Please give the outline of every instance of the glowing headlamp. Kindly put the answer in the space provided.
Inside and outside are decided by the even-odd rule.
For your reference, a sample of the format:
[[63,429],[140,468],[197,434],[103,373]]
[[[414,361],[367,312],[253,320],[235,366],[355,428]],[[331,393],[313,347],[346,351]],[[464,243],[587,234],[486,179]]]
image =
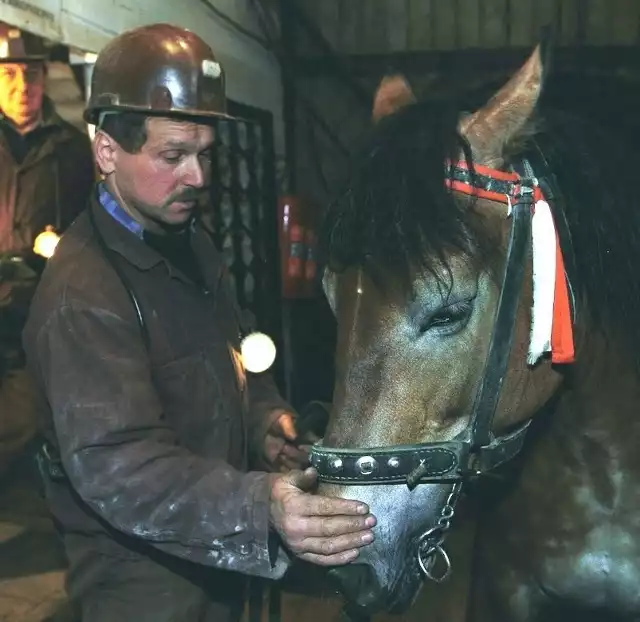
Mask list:
[[261,373],[270,368],[274,361],[276,356],[276,348],[272,339],[266,334],[259,332],[254,332],[249,334],[242,339],[240,348],[243,366],[248,371],[252,373]]
[[53,227],[49,225],[35,239],[33,249],[34,253],[48,259],[53,256],[55,250],[59,241],[60,237],[55,231]]

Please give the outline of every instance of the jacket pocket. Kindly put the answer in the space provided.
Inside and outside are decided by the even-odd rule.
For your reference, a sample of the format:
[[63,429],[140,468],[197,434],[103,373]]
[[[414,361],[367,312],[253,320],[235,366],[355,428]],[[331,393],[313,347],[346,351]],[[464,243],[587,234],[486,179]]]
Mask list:
[[173,428],[181,445],[199,454],[208,444],[214,434],[222,440],[226,435],[228,415],[227,401],[221,388],[220,380],[211,362],[201,353],[181,357],[154,370],[154,381],[163,408],[162,417],[169,426]]

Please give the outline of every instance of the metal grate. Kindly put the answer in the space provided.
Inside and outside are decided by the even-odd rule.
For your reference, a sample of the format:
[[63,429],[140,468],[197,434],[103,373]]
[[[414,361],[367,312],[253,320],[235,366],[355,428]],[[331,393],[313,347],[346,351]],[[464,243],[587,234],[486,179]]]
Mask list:
[[231,102],[228,111],[236,120],[217,120],[216,125],[217,140],[213,163],[211,197],[212,212],[207,217],[216,244],[223,255],[232,277],[232,282],[239,305],[255,314],[260,329],[268,332],[278,341],[281,335],[279,260],[277,236],[277,204],[272,114],[267,111]]

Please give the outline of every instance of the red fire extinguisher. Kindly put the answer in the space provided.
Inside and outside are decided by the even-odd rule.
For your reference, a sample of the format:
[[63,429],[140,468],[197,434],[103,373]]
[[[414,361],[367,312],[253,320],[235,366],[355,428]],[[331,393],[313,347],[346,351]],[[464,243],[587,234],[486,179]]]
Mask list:
[[281,197],[279,201],[279,238],[281,262],[282,286],[282,293],[285,298],[302,298],[314,295],[314,286],[316,279],[316,271],[317,237],[312,225],[313,217],[311,203],[298,196],[287,195]]

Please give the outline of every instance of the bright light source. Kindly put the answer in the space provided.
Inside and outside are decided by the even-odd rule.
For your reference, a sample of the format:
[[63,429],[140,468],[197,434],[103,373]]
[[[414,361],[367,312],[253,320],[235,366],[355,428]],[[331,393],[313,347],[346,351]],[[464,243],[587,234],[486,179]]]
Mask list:
[[47,226],[44,231],[39,234],[35,239],[33,249],[34,253],[48,259],[53,256],[54,253],[60,238],[52,226]]
[[274,361],[276,356],[276,348],[272,339],[266,334],[259,332],[255,332],[246,336],[241,343],[241,352],[243,365],[246,370],[252,373],[261,373],[270,368]]

